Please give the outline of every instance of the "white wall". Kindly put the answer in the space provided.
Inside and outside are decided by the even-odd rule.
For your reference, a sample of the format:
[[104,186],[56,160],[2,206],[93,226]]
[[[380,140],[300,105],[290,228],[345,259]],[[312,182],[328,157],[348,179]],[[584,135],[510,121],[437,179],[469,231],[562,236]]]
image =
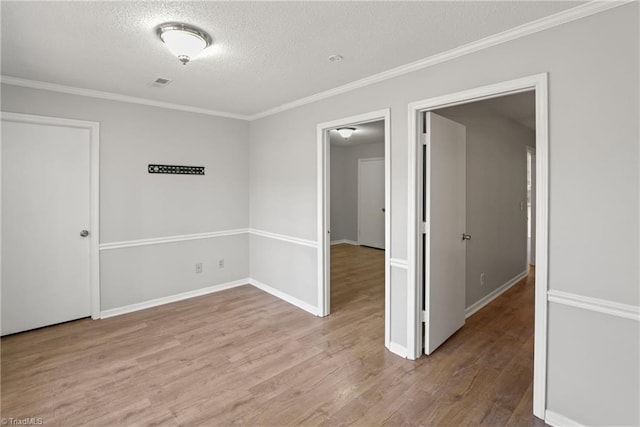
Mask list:
[[331,241],[342,240],[358,241],[358,208],[357,204],[358,190],[358,159],[367,158],[384,158],[384,137],[379,141],[354,145],[341,145],[331,144],[330,148],[331,184]]
[[[480,102],[436,111],[440,114],[466,126],[466,217],[467,233],[473,237],[466,245],[466,304],[467,308],[526,270],[527,230],[527,146],[535,146],[535,132],[517,123],[500,117],[484,108]],[[480,273],[484,273],[484,285],[480,281]]]
[[[106,243],[244,228],[248,227],[248,123],[244,121],[18,87],[2,85],[2,111],[95,121],[100,122],[100,229],[101,243]],[[241,279],[249,276],[248,235],[237,235],[228,237],[101,251],[101,309],[105,310]],[[146,167],[150,163],[205,166],[205,176],[188,176],[149,174]],[[203,274],[195,274],[195,262],[203,262]],[[225,269],[218,269],[217,258],[225,258]]]
[[[253,121],[250,126],[250,226],[311,241],[316,239],[316,124],[391,107],[391,258],[407,260],[407,103],[542,72],[549,72],[550,156],[550,192],[549,285],[551,289],[637,306],[640,300],[639,279],[639,254],[638,63],[638,3],[633,3],[427,68]],[[548,358],[549,372],[557,375],[549,381],[548,408],[586,423],[608,417],[627,424],[639,424],[637,403],[640,398],[638,376],[628,375],[637,369],[629,360],[639,360],[638,346],[638,322],[584,310],[567,310],[550,303]],[[406,346],[406,294],[407,288],[406,271],[401,267],[391,268],[391,342]],[[602,329],[616,331],[609,343],[611,352],[628,352],[629,357],[616,362],[598,350],[599,342],[585,336],[574,336],[569,327],[589,316]],[[309,304],[316,305],[316,264],[309,262],[304,283],[271,283],[292,290]],[[292,257],[270,264],[269,269],[284,270],[298,261],[295,243],[290,243]],[[577,340],[585,350],[582,354],[578,370],[563,355],[573,353]],[[266,240],[260,250],[267,253],[278,243]],[[610,379],[604,382],[595,374],[605,369]],[[620,384],[619,388],[609,388],[609,380]],[[559,396],[571,401],[570,405],[560,401]],[[615,328],[622,321],[625,328]],[[620,408],[615,415],[610,408]]]

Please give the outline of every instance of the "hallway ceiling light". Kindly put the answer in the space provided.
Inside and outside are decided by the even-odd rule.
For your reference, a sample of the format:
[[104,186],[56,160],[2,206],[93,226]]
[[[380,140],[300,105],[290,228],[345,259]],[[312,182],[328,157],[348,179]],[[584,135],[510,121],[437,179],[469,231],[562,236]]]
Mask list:
[[355,132],[356,128],[350,127],[341,127],[343,128],[338,128],[336,129],[339,134],[345,139],[346,139],[350,138],[353,133]]
[[174,22],[170,22],[162,24],[157,27],[156,32],[160,39],[164,42],[167,47],[180,61],[184,65],[200,53],[206,48],[212,44],[212,39],[210,35],[204,31],[196,27],[187,24]]

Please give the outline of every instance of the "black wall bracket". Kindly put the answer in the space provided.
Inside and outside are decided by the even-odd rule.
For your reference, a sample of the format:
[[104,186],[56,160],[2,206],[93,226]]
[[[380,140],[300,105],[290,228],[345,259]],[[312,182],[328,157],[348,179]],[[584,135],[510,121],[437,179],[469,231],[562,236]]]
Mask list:
[[166,165],[148,164],[148,173],[167,174],[172,174],[195,175],[205,175],[205,167],[201,166],[190,166],[170,165]]

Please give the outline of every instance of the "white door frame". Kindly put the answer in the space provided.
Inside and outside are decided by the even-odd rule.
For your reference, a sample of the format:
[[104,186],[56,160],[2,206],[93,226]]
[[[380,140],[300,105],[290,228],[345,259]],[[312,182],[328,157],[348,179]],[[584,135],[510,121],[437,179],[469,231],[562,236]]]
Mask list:
[[317,242],[318,246],[317,257],[317,287],[318,315],[322,317],[330,314],[330,192],[330,148],[329,131],[342,126],[354,125],[381,120],[385,121],[385,134],[384,138],[385,156],[385,284],[385,346],[389,348],[390,342],[390,229],[391,208],[390,173],[391,157],[390,142],[390,109],[380,110],[317,124]]
[[[100,275],[99,252],[99,141],[99,123],[95,122],[53,117],[7,112],[0,112],[1,120],[13,122],[85,129],[90,130],[90,228],[91,232],[90,251],[90,283],[91,315],[92,319],[100,319]],[[1,221],[0,223],[0,237],[1,235]],[[2,151],[0,144],[0,152]]]
[[536,249],[535,304],[533,403],[533,414],[539,418],[544,419],[546,403],[547,339],[548,243],[548,167],[549,163],[548,114],[548,73],[543,73],[522,78],[458,92],[411,103],[408,107],[408,173],[408,287],[407,291],[408,303],[407,335],[408,355],[409,359],[416,359],[422,355],[421,316],[420,317],[422,292],[419,279],[420,275],[419,216],[419,204],[421,187],[419,181],[418,149],[421,144],[419,114],[426,111],[528,91],[535,90],[536,116],[536,149],[537,153],[536,172],[536,228],[537,234]]
[[[361,190],[361,184],[360,173],[362,162],[371,161],[379,161],[385,159],[381,157],[377,157],[373,158],[358,158],[358,167],[357,178],[358,176],[357,189],[357,241],[358,245],[360,245],[360,217],[361,211],[360,213]],[[385,220],[386,218],[386,206],[385,208]],[[385,251],[386,249],[386,240],[385,243]],[[385,178],[385,185],[386,183],[386,176]],[[385,170],[386,173],[386,167]],[[386,205],[386,199],[385,202]]]

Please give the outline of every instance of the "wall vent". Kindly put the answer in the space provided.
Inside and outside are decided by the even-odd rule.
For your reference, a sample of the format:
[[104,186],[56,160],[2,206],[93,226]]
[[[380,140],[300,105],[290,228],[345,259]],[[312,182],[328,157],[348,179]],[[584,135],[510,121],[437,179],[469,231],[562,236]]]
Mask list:
[[155,80],[152,84],[152,86],[157,87],[164,87],[168,85],[172,80],[165,78],[159,77],[155,79]]

